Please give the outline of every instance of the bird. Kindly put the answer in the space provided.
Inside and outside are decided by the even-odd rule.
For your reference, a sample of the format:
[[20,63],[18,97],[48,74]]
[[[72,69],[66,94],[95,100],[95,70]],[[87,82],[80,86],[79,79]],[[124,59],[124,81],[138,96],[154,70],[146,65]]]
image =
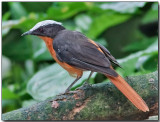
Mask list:
[[28,31],[22,34],[22,36],[27,35],[33,35],[37,36],[42,39],[45,43],[50,53],[55,61],[62,67],[66,70],[67,70],[70,75],[76,78],[66,90],[65,93],[69,92],[71,88],[82,76],[84,71],[90,71],[90,74],[87,80],[88,81],[94,72],[97,72],[105,75],[130,101],[136,107],[140,110],[144,112],[150,111],[146,103],[131,86],[113,69],[112,64],[120,65],[107,49],[102,45],[94,41],[87,37],[83,34],[81,32],[68,30],[64,27],[62,23],[52,20],[44,20],[39,22]]

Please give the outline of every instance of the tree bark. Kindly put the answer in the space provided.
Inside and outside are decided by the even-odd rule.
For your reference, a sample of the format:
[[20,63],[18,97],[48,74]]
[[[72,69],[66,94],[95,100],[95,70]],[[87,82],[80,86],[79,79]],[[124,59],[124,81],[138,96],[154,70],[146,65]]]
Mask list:
[[148,112],[143,112],[139,110],[134,106],[133,106],[129,100],[127,100],[125,96],[111,83],[110,82],[104,83],[95,84],[91,86],[87,85],[86,84],[76,90],[63,95],[59,95],[55,97],[46,100],[25,108],[23,108],[3,114],[2,116],[2,120],[141,120],[148,119],[150,115],[151,116],[158,115],[158,73],[157,71],[152,73],[144,75],[136,76],[132,76],[125,78],[128,83],[135,89],[146,102],[150,109],[150,111]]

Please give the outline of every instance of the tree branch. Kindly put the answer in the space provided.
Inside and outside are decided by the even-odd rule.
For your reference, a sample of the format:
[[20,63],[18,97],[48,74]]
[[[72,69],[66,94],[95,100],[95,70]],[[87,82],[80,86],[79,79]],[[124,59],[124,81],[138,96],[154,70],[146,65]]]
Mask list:
[[84,85],[76,90],[64,95],[60,95],[55,97],[33,105],[29,107],[23,108],[3,114],[2,116],[2,120],[143,120],[148,118],[149,116],[158,115],[158,73],[157,71],[152,73],[144,75],[138,76],[131,76],[126,78],[126,80],[140,95],[146,102],[150,109],[150,111],[148,112],[143,112],[134,107],[119,90],[118,91],[112,83],[103,83],[95,84],[91,87],[88,85]]

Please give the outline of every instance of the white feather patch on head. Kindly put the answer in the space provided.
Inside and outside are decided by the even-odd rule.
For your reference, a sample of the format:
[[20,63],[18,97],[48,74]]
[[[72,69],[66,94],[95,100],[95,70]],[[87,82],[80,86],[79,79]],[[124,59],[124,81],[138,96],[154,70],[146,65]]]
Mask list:
[[44,21],[38,22],[34,27],[29,30],[32,31],[33,31],[37,29],[42,26],[45,26],[51,24],[55,24],[62,25],[62,23],[54,21],[55,20],[46,20]]

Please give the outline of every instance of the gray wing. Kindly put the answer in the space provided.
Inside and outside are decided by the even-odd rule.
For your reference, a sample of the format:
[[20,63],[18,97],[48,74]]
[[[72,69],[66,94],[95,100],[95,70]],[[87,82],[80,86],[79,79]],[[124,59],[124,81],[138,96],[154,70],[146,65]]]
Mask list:
[[101,73],[106,74],[113,76],[117,76],[117,73],[113,70],[110,68],[111,64],[109,60],[104,53],[100,52],[97,48],[97,46],[96,46],[89,41],[88,40],[85,36],[78,32],[72,31],[64,30],[58,34],[53,41],[53,47],[56,53],[57,57],[60,61],[64,62],[70,65],[78,68],[84,70],[88,70]]
[[99,46],[106,56],[107,58],[108,56],[109,60],[118,66],[122,68],[118,62],[117,61],[106,48],[102,45],[98,43],[96,44]]

